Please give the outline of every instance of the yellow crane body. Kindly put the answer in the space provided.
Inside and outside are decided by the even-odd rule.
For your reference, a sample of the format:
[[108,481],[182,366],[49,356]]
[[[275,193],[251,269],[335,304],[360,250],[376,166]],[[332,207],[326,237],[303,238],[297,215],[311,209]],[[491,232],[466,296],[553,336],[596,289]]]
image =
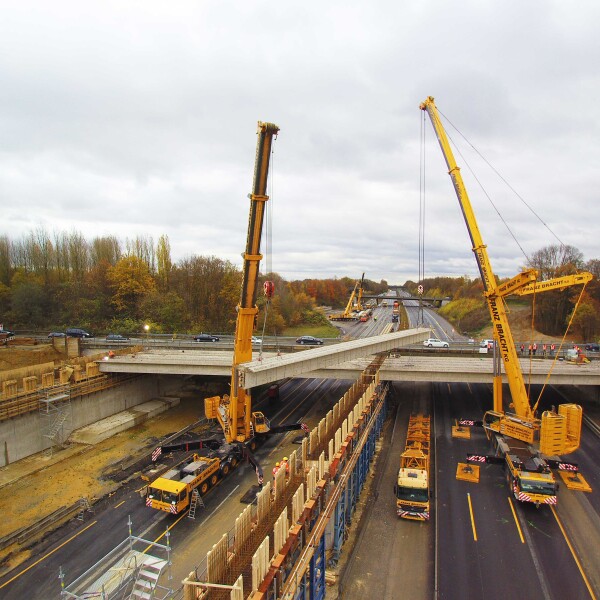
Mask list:
[[[537,504],[556,504],[557,486],[551,468],[560,468],[561,461],[550,458],[575,451],[580,445],[582,410],[577,404],[560,405],[557,411],[545,411],[540,419],[536,417],[531,407],[516,348],[509,325],[507,309],[504,298],[511,294],[527,294],[565,288],[572,285],[585,284],[593,278],[590,273],[579,273],[541,282],[537,282],[538,272],[534,269],[526,269],[500,286],[492,269],[486,246],[483,242],[469,198],[433,98],[429,96],[420,106],[429,116],[445,159],[467,228],[484,288],[484,294],[490,314],[497,351],[494,356],[493,409],[484,413],[483,426],[497,453],[495,457],[484,457],[473,455],[468,460],[499,461],[506,465],[508,483],[516,499]],[[515,414],[503,411],[501,366],[505,370]],[[562,463],[562,468],[577,468],[568,463]]]

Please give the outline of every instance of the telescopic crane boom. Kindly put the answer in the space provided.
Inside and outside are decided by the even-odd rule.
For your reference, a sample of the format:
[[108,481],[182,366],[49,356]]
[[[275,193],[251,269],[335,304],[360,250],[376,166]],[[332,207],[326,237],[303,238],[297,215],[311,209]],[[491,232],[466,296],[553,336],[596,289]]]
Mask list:
[[[263,413],[251,413],[251,396],[249,391],[239,386],[236,369],[238,365],[252,360],[252,345],[251,340],[258,310],[256,305],[259,268],[262,257],[260,250],[265,207],[269,198],[266,194],[268,173],[273,137],[277,135],[279,127],[273,123],[259,122],[253,185],[252,193],[248,195],[250,201],[250,208],[246,249],[244,255],[243,277],[240,302],[237,307],[237,314],[230,394],[205,399],[205,412],[208,418],[217,418],[223,430],[227,442],[246,442],[252,435],[252,429],[260,422],[259,428],[269,428]],[[265,282],[265,293],[272,294],[272,282]],[[253,423],[252,419],[258,419],[258,423]]]
[[[429,116],[445,159],[467,228],[484,288],[484,294],[492,320],[494,336],[499,353],[499,361],[504,367],[516,415],[504,414],[502,404],[502,380],[499,363],[495,365],[494,380],[494,411],[488,411],[484,417],[484,427],[528,443],[533,443],[540,434],[544,445],[544,423],[562,421],[560,436],[554,435],[553,444],[547,443],[545,452],[552,448],[554,455],[575,451],[579,445],[581,418],[581,408],[577,405],[560,405],[558,414],[546,410],[542,422],[536,418],[530,404],[519,361],[508,320],[504,297],[510,294],[519,293],[523,294],[565,287],[589,281],[593,277],[588,272],[548,281],[537,282],[538,273],[533,269],[526,270],[499,287],[497,282],[468,195],[433,98],[429,96],[420,106]],[[579,426],[572,422],[579,420]],[[547,440],[552,435],[548,432]]]

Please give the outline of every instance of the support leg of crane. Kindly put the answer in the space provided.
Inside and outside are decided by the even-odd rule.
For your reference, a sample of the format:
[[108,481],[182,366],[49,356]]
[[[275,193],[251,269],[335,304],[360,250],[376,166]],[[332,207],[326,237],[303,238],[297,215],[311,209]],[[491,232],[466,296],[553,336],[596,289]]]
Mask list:
[[255,500],[257,495],[262,488],[263,482],[263,471],[257,459],[250,450],[246,444],[245,455],[248,460],[255,468],[257,479],[257,484],[250,487],[239,500],[243,503],[252,504]]

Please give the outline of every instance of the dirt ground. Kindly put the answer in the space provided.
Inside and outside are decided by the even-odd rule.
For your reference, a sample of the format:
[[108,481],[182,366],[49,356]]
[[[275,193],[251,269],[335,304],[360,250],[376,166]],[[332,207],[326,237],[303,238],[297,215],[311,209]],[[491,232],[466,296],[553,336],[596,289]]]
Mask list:
[[[508,316],[513,340],[520,343],[526,343],[531,340],[531,342],[549,342],[553,341],[558,342],[557,336],[550,336],[542,333],[531,327],[531,309],[526,306],[509,306],[509,312]],[[491,339],[493,335],[493,329],[491,324],[482,330],[479,337],[482,339]],[[578,341],[575,335],[570,333],[566,337],[565,343]]]
[[[38,454],[0,469],[0,505],[2,509],[2,518],[0,522],[0,538],[21,528],[32,525],[42,518],[65,506],[74,504],[86,496],[91,502],[115,491],[121,484],[104,477],[111,466],[119,464],[125,457],[146,456],[158,439],[180,430],[198,420],[203,415],[203,395],[192,391],[180,393],[181,400],[179,405],[139,425],[92,446],[73,444],[67,448],[54,453],[51,459]],[[10,557],[11,568],[23,560],[23,554]],[[0,551],[0,562],[6,559],[11,549]],[[140,478],[140,487],[144,483]]]
[[56,364],[64,360],[65,356],[58,351],[50,344],[35,344],[27,339],[20,338],[17,340],[11,341],[8,345],[0,347],[0,371],[20,368],[38,364],[53,362]]

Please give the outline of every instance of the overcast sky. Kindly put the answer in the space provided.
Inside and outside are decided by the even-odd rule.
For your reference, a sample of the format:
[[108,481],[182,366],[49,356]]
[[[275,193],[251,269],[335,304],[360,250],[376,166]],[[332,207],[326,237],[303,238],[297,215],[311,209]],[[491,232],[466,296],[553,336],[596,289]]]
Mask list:
[[[457,2],[421,0],[319,1],[126,1],[0,0],[0,234],[16,239],[42,226],[47,232],[78,231],[87,238],[112,234],[121,239],[168,234],[174,261],[193,255],[214,255],[240,265],[246,239],[258,120],[275,122],[280,128],[271,165],[272,268],[286,279],[352,276],[399,283],[418,277],[422,100],[432,94],[440,111],[499,172],[552,230],[553,235],[463,142],[457,158],[497,275],[515,275],[526,259],[485,196],[489,195],[527,255],[559,240],[582,251],[585,259],[600,258],[599,238],[600,210],[600,34],[600,3],[594,0],[571,2],[547,0],[468,0]],[[431,123],[425,120],[425,275],[478,275],[466,229]],[[482,183],[486,193],[469,174],[467,163]],[[462,140],[448,124],[451,139]]]

